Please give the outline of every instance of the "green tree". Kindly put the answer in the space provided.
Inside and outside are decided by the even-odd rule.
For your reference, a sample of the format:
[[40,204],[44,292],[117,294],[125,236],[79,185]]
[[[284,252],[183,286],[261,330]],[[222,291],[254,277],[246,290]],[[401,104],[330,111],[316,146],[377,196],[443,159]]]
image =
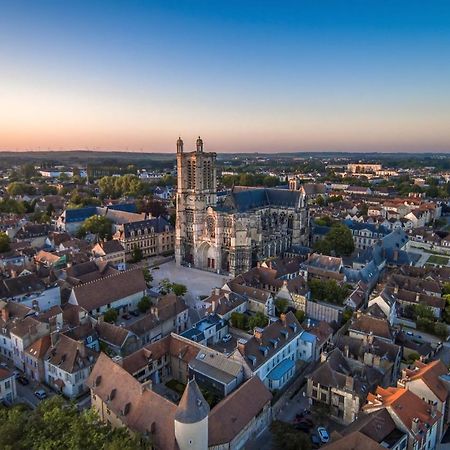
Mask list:
[[441,322],[436,322],[434,325],[434,334],[444,340],[448,337],[448,330],[447,325]]
[[10,240],[7,234],[3,232],[0,232],[0,253],[2,253],[6,252],[10,250]]
[[135,244],[132,249],[131,256],[131,261],[134,263],[140,262],[143,258],[143,253],[141,249]]
[[325,237],[317,242],[314,247],[315,251],[324,254],[332,256],[347,256],[351,255],[355,247],[351,230],[344,224],[340,223],[334,223],[331,227],[330,231],[327,233]]
[[285,313],[287,310],[288,306],[288,302],[286,299],[282,298],[277,298],[275,301],[276,311],[277,309],[278,314]]
[[306,316],[304,311],[299,309],[295,311],[295,315],[299,323],[301,324],[304,320]]
[[91,233],[97,235],[101,239],[111,239],[112,229],[112,224],[111,220],[103,216],[95,215],[88,218],[84,221],[79,230],[79,235],[84,237],[87,233]]
[[231,322],[233,327],[238,328],[242,330],[246,330],[247,328],[247,320],[245,314],[237,312],[233,312],[231,315]]
[[185,285],[177,283],[172,283],[171,288],[172,292],[177,296],[183,296],[185,295],[187,291],[187,287]]
[[261,312],[257,312],[255,315],[251,316],[248,320],[248,328],[250,329],[254,329],[255,327],[264,328],[268,323],[268,318]]
[[152,305],[152,303],[149,297],[144,295],[138,303],[137,306],[140,312],[144,313],[148,311]]
[[318,195],[316,199],[316,204],[319,206],[323,206],[325,204],[325,200],[323,196],[322,195]]
[[270,427],[273,437],[274,448],[278,450],[311,450],[311,443],[308,435],[295,429],[294,425],[280,421],[273,421]]
[[143,268],[143,272],[144,278],[147,284],[149,284],[153,281],[153,277],[149,269],[147,268]]
[[[450,300],[450,282],[445,282],[443,285],[442,290],[443,297],[447,299],[445,300]],[[444,297],[447,296],[448,294],[448,297]]]
[[308,282],[308,286],[311,292],[312,299],[318,301],[325,301],[329,303],[342,304],[347,297],[349,293],[349,288],[346,286],[339,286],[335,280],[328,280],[312,279]]
[[118,313],[116,309],[112,308],[110,308],[104,313],[103,318],[105,321],[106,322],[111,323],[115,323],[118,317]]
[[342,318],[342,322],[343,324],[350,320],[353,315],[353,310],[349,308],[347,308],[343,311]]

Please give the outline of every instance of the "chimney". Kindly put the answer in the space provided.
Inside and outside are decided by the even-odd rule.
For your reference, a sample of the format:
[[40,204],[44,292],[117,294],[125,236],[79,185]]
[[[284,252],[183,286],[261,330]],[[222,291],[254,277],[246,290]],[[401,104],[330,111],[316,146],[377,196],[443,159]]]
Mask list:
[[350,346],[346,345],[344,347],[344,355],[347,359],[349,356],[349,347]]
[[283,326],[286,326],[286,315],[287,314],[284,313],[280,314],[280,321],[282,322]]
[[394,294],[398,294],[399,288],[397,284],[396,284],[394,288]]
[[151,313],[155,316],[158,321],[159,319],[159,310],[157,306],[153,306],[151,309]]
[[237,342],[237,347],[238,351],[242,354],[245,354],[245,350],[246,342],[248,342],[244,339],[240,338]]
[[345,386],[348,390],[353,391],[354,386],[354,382],[353,377],[346,375],[346,377]]
[[430,414],[432,418],[435,418],[437,413],[438,405],[436,400],[435,402],[430,405]]
[[7,307],[7,305],[5,305],[5,306],[1,311],[1,316],[4,322],[7,322],[9,319],[9,311]]
[[256,340],[261,343],[262,341],[263,333],[263,329],[258,327],[255,327],[253,333]]
[[51,347],[52,347],[56,346],[59,340],[59,331],[55,331],[50,335],[51,341]]
[[367,341],[369,345],[373,345],[373,343],[374,337],[372,332],[370,332],[370,334],[368,336]]
[[212,300],[211,305],[211,311],[214,313],[216,310],[217,306],[217,302],[214,298],[214,300]]
[[394,261],[398,261],[399,252],[398,249],[395,249],[393,252],[393,259]]
[[79,353],[81,358],[86,358],[87,354],[85,345],[84,345],[83,341],[79,340],[78,342],[77,340],[77,349]]
[[419,430],[419,419],[417,417],[412,420],[411,429],[412,433],[414,434],[418,434]]
[[220,290],[221,292],[220,288],[215,287],[217,288],[214,289],[215,295],[220,296]]
[[328,353],[325,351],[323,351],[320,356],[321,356],[321,363],[323,363],[327,361],[327,359]]
[[418,292],[416,292],[416,296],[415,299],[418,304],[420,300],[420,293]]

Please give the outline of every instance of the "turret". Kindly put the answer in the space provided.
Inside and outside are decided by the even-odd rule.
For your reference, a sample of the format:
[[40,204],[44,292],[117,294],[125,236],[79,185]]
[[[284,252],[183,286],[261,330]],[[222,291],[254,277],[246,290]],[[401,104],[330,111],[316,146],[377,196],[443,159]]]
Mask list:
[[205,400],[195,380],[191,379],[188,383],[178,406],[174,418],[175,436],[180,450],[208,450],[208,425],[209,405]]
[[200,136],[199,136],[196,142],[196,146],[197,152],[203,152],[203,142]]

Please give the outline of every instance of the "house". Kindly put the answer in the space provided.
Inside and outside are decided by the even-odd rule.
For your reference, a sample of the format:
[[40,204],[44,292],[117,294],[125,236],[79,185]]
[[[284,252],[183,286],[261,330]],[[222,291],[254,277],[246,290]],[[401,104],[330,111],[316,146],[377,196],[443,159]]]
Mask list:
[[69,300],[70,304],[80,306],[93,315],[97,316],[102,314],[110,308],[125,312],[136,308],[137,304],[145,294],[147,288],[142,269],[133,269],[116,273],[109,276],[74,286],[70,295]]
[[36,319],[33,314],[27,316],[13,324],[13,325],[10,329],[10,337],[12,345],[12,357],[15,367],[23,371],[25,370],[25,351],[33,342],[50,333],[50,326],[48,323],[42,322]]
[[16,385],[16,381],[14,373],[9,370],[5,368],[0,367],[0,401],[8,404],[12,404],[15,400],[17,395]]
[[307,376],[307,395],[313,404],[324,404],[330,406],[330,414],[333,419],[345,425],[352,423],[357,417],[362,406],[364,404],[368,394],[379,382],[382,377],[380,371],[373,367],[369,367],[362,363],[346,358],[337,347],[328,353],[322,353],[321,358],[321,364],[312,373]]
[[408,450],[420,450],[435,449],[438,442],[438,425],[441,419],[441,413],[437,410],[436,405],[431,405],[408,389],[397,387],[382,388],[378,387],[374,393],[369,393],[366,404],[363,408],[364,412],[371,412],[386,409],[400,430],[408,435]]
[[220,398],[224,398],[241,385],[244,380],[244,367],[238,362],[214,350],[204,348],[199,351],[196,357],[189,362],[188,367],[189,379],[194,378],[202,387]]
[[368,301],[368,306],[369,308],[376,304],[383,312],[388,320],[391,326],[394,325],[395,320],[397,316],[397,311],[398,307],[396,297],[390,293],[388,289],[384,289],[377,295],[376,295]]
[[208,315],[196,323],[189,329],[180,334],[181,336],[204,345],[209,345],[216,344],[221,341],[226,334],[228,334],[228,323],[217,315],[213,313]]
[[409,390],[422,399],[438,411],[441,415],[437,430],[438,442],[440,440],[447,429],[449,421],[449,406],[450,378],[448,369],[439,359],[426,364],[420,361],[415,361],[411,368],[405,368],[402,372],[400,380],[398,382],[398,386]]
[[115,267],[120,267],[124,268],[125,260],[125,250],[118,240],[110,240],[108,241],[102,241],[96,244],[92,249],[92,253],[95,259],[108,262]]
[[69,398],[75,398],[81,395],[88,390],[86,381],[98,356],[98,353],[86,347],[82,341],[77,341],[63,334],[56,332],[52,334],[52,343],[45,356],[45,382],[54,389]]
[[96,331],[97,331],[99,340],[107,347],[110,354],[125,356],[137,350],[140,345],[139,337],[125,328],[117,325],[106,322],[103,320],[99,320],[95,327]]
[[382,374],[382,379],[380,384],[385,387],[395,384],[398,378],[402,356],[402,348],[396,344],[387,342],[372,335],[368,335],[361,339],[344,335],[339,335],[336,339],[335,344],[341,351],[346,358],[350,358],[358,361],[369,367],[373,367],[379,370]]
[[[270,390],[279,389],[286,385],[295,374],[298,361],[311,361],[315,353],[315,339],[303,330],[292,312],[286,314],[281,314],[280,319],[271,323],[264,328],[255,328],[253,336],[249,340],[239,339],[237,347],[231,356],[246,366],[247,376],[258,376]],[[306,333],[303,340],[302,333]]]
[[157,299],[156,302],[144,316],[138,319],[129,325],[125,325],[126,329],[135,334],[139,338],[141,345],[145,345],[149,343],[154,342],[174,332],[178,334],[183,333],[187,328],[189,320],[188,313],[188,308],[183,299],[178,297],[174,293],[170,293]]
[[363,339],[369,335],[378,337],[378,338],[387,342],[394,342],[394,334],[388,321],[381,310],[378,305],[374,305],[364,313],[358,311],[352,319],[348,329],[348,333],[350,337],[354,337],[359,339]]
[[163,217],[153,218],[125,223],[119,226],[113,238],[118,240],[125,250],[126,260],[132,259],[133,249],[137,248],[141,251],[144,257],[148,257],[173,253],[174,249],[175,232],[173,226]]
[[[344,430],[344,438],[337,440],[336,445],[342,445],[334,447],[332,445],[323,447],[327,449],[332,448],[346,450],[350,448],[363,450],[378,449],[386,449],[395,450],[406,449],[408,442],[408,434],[398,428],[396,423],[386,409],[382,409],[377,411],[362,414]],[[361,437],[355,441],[352,437],[356,435]],[[364,435],[365,439],[361,439]]]
[[305,331],[315,336],[316,338],[315,353],[314,351],[313,361],[318,361],[322,352],[326,351],[327,347],[331,345],[334,332],[333,328],[325,321],[315,321],[308,318],[306,322],[307,324]]
[[214,288],[212,291],[210,296],[203,300],[203,303],[208,313],[214,313],[225,320],[230,320],[233,313],[244,313],[247,309],[247,301],[246,297],[224,289]]
[[[374,440],[369,437],[361,432],[356,431],[349,434],[342,436],[338,433],[334,434],[334,440],[332,436],[332,442],[322,447],[322,449],[327,450],[350,450],[348,449],[357,450],[384,450],[387,446],[381,445]],[[397,450],[401,447],[393,447]]]
[[44,359],[51,344],[51,340],[50,335],[45,335],[35,341],[29,346],[25,350],[25,373],[32,381],[40,383],[45,380],[45,372]]
[[241,297],[244,297],[247,301],[247,310],[254,313],[262,313],[269,317],[275,315],[275,307],[273,294],[269,291],[250,286],[246,286],[235,279],[226,283],[222,288],[224,290],[235,293]]
[[271,410],[270,403],[272,396],[261,381],[256,377],[245,382],[210,410],[195,380],[189,380],[178,404],[174,403],[152,389],[149,384],[142,384],[118,364],[105,355],[101,353],[88,381],[91,391],[92,406],[98,413],[101,420],[115,428],[124,426],[130,430],[150,439],[153,447],[157,450],[182,450],[233,449],[242,448],[271,423]]

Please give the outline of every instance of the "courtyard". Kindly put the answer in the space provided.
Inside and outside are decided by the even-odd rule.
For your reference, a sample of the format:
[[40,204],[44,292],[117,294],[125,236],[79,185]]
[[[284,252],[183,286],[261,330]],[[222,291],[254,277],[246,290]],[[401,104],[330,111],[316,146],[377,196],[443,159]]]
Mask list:
[[183,284],[187,287],[187,293],[184,297],[190,307],[195,307],[198,300],[205,296],[209,296],[213,288],[222,287],[229,277],[206,271],[182,266],[177,266],[174,260],[170,261],[150,269],[153,277],[152,286],[157,287],[160,281],[164,279],[168,279],[172,282]]

